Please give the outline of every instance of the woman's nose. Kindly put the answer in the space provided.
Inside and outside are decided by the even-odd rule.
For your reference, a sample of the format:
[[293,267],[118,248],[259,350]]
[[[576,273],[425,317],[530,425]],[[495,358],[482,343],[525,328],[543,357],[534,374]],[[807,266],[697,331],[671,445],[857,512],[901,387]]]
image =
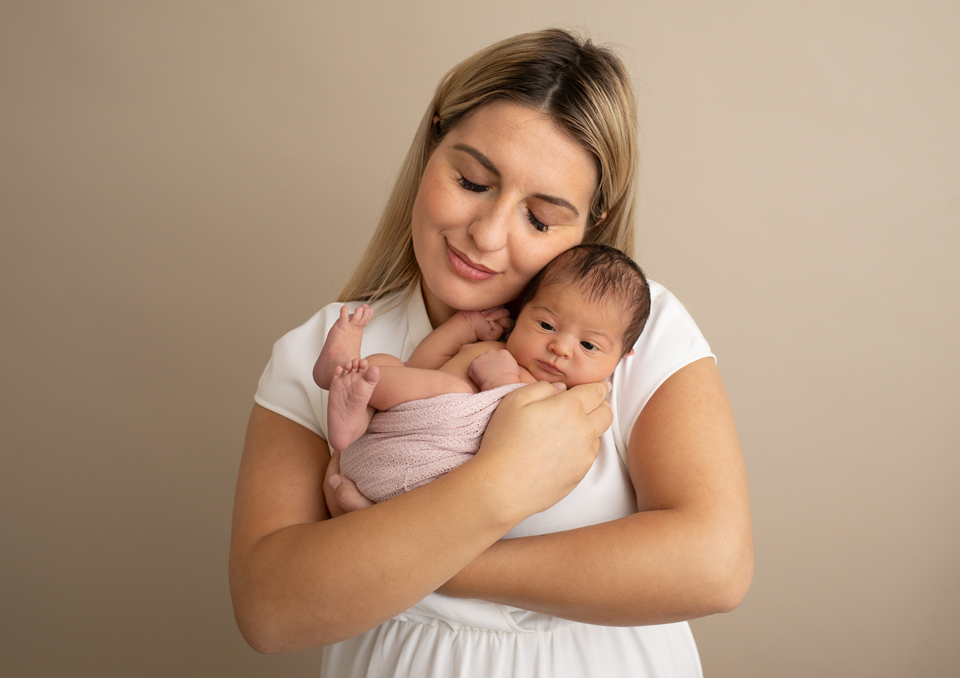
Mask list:
[[469,227],[468,232],[479,250],[489,252],[499,251],[505,247],[509,230],[510,210],[506,205],[492,204],[476,217]]

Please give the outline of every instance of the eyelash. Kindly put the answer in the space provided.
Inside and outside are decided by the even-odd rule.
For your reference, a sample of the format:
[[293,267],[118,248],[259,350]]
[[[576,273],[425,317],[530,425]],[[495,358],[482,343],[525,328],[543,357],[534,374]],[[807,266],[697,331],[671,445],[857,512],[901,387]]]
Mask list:
[[466,190],[479,193],[486,192],[488,189],[488,187],[476,184],[461,176],[458,179],[458,183]]
[[530,222],[538,231],[542,232],[546,232],[549,228],[549,226],[538,220],[528,207],[527,212],[527,217]]
[[[473,192],[480,193],[485,192],[490,189],[486,186],[476,184],[461,176],[457,180],[460,186],[466,190]],[[527,208],[527,220],[540,232],[548,232],[549,226],[541,221]]]

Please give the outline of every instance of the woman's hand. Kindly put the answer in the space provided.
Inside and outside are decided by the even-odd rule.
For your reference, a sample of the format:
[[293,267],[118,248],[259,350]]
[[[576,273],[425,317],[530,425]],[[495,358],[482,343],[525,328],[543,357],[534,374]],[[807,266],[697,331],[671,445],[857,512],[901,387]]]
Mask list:
[[557,503],[575,487],[589,470],[599,451],[599,438],[612,422],[612,411],[605,399],[610,387],[604,382],[582,385],[566,390],[564,385],[539,382],[516,390],[504,398],[491,419],[474,462],[488,466],[491,490],[500,493],[501,504],[512,508],[518,522]]
[[372,502],[359,492],[354,483],[340,474],[339,463],[341,453],[337,450],[331,450],[331,459],[327,467],[323,483],[323,492],[331,517],[337,517],[346,513],[371,506]]

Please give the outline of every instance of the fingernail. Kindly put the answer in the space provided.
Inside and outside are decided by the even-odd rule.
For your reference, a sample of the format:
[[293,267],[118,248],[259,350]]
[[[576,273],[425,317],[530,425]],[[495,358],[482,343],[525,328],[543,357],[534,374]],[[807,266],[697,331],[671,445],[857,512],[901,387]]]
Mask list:
[[338,475],[335,474],[330,476],[329,483],[333,490],[336,490],[342,483],[342,478]]
[[561,382],[553,382],[553,384],[557,389],[561,391],[565,391],[566,387],[565,383]]

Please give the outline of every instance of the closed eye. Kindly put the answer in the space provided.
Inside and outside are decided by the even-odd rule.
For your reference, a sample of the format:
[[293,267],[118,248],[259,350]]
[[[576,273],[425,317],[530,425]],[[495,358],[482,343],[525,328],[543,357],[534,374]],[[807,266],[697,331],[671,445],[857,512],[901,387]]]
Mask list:
[[527,217],[530,222],[537,230],[541,232],[545,232],[549,230],[549,226],[541,221],[528,209],[527,212]]
[[457,180],[461,187],[469,191],[480,193],[487,191],[489,187],[482,185],[476,184],[461,176]]

